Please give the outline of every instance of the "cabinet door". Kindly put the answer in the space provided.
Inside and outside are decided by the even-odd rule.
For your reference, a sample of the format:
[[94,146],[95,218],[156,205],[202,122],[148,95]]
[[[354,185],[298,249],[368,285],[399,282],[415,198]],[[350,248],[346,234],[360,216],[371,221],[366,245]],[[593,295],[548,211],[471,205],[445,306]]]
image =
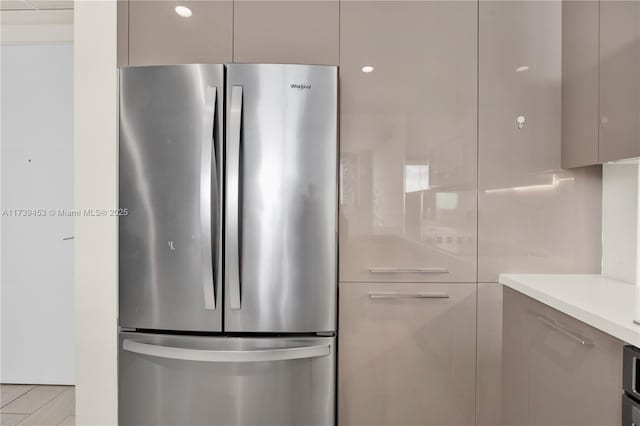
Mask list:
[[530,424],[538,426],[588,426],[617,425],[621,424],[620,414],[622,381],[622,359],[623,343],[572,318],[532,300],[530,326],[530,369],[529,402]]
[[503,287],[502,345],[501,368],[501,424],[505,426],[528,426],[529,366],[529,315],[531,299],[524,295],[507,287]]
[[339,378],[339,426],[376,425],[400,426],[407,425],[435,426],[452,425],[474,425],[475,402],[476,284],[354,283],[343,283],[340,287]]
[[[481,0],[479,4],[480,12],[479,60],[479,84],[478,227],[478,281],[483,282],[496,282],[500,273],[516,272],[539,273],[600,273],[601,253],[601,167],[582,168],[569,171],[561,170],[561,70],[562,1],[489,1]],[[517,121],[519,117],[525,121],[520,127]]]
[[[205,1],[193,0],[182,1],[146,0],[130,0],[129,13],[129,65],[154,65],[200,63],[223,63],[232,61],[232,44],[233,2],[225,0],[209,0]],[[178,15],[175,9],[177,5],[190,8],[191,16],[185,17]]]
[[129,0],[117,0],[117,67],[124,67],[128,65],[129,61]]
[[598,98],[599,76],[599,2],[590,0],[578,0],[562,2],[562,167],[567,168],[598,164]]
[[335,0],[289,0],[281,1],[259,0],[236,0],[234,6],[234,62],[338,65],[339,56],[339,2]]
[[600,7],[600,148],[600,162],[640,156],[640,1],[602,1]]
[[340,253],[342,281],[448,282],[476,282],[476,173],[477,3],[470,1],[443,2],[433,1],[347,1],[341,2],[340,62],[341,66],[341,124]]

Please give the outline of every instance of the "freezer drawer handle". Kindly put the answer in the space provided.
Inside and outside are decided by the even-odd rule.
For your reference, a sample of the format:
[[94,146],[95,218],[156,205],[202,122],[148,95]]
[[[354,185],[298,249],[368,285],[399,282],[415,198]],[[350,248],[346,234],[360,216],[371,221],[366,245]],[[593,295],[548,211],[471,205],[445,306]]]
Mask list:
[[[201,158],[200,189],[200,221],[202,238],[201,253],[202,270],[203,272],[202,280],[203,284],[205,309],[210,310],[215,310],[216,303],[213,265],[212,244],[212,210],[211,206],[212,198],[212,180],[214,175],[217,177],[217,172],[213,169],[214,159],[213,151],[214,139],[214,123],[217,88],[212,86],[206,87],[206,102],[204,110],[203,127],[203,134]],[[215,184],[217,190],[217,178],[214,186]]]
[[384,267],[369,267],[369,272],[373,274],[379,274],[402,273],[415,273],[438,274],[446,274],[450,272],[446,269],[442,268],[406,268]]
[[569,330],[560,325],[557,321],[548,318],[538,314],[533,315],[544,324],[549,327],[557,331],[561,334],[575,341],[584,346],[595,346],[594,342],[584,337],[579,334]]
[[155,357],[191,361],[230,363],[253,362],[266,362],[312,358],[321,357],[329,355],[331,351],[331,344],[326,344],[313,346],[263,350],[233,351],[224,351],[193,349],[181,348],[143,343],[127,339],[123,340],[123,350],[134,353]]
[[369,293],[369,298],[374,299],[448,299],[450,296],[446,293],[405,293],[383,292],[376,292],[374,293]]
[[227,227],[226,232],[226,257],[227,261],[226,268],[227,286],[230,296],[230,309],[235,310],[241,309],[240,242],[240,222],[239,213],[240,191],[240,155],[243,91],[243,86],[232,86],[231,95],[229,134],[227,152],[227,165],[226,220]]

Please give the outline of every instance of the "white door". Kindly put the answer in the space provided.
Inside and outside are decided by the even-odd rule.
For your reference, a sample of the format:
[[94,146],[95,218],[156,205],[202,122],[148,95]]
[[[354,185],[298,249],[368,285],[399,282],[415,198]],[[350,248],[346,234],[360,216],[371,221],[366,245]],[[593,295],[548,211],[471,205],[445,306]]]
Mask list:
[[74,293],[73,268],[73,218],[59,215],[59,209],[71,209],[73,205],[73,64],[71,43],[51,45],[5,45],[0,47],[1,59],[1,166],[1,274],[0,288],[1,324],[0,382],[8,383],[74,384]]

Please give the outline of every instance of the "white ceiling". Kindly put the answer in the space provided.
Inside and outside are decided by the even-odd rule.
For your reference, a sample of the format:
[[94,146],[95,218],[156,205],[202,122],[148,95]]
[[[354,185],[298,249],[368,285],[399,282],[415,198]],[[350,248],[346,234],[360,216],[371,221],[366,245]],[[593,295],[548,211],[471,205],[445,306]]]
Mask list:
[[73,0],[0,0],[0,10],[65,10],[74,9]]

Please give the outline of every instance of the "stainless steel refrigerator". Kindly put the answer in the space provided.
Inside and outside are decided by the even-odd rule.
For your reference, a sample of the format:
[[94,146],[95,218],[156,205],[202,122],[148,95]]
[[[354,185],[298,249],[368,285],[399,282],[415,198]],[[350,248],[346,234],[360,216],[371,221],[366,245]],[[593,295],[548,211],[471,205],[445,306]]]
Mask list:
[[279,425],[330,425],[335,423],[335,386],[337,259],[336,189],[337,185],[337,68],[325,66],[256,64],[205,65],[186,65],[121,68],[120,74],[119,205],[125,214],[119,221],[119,425]]

